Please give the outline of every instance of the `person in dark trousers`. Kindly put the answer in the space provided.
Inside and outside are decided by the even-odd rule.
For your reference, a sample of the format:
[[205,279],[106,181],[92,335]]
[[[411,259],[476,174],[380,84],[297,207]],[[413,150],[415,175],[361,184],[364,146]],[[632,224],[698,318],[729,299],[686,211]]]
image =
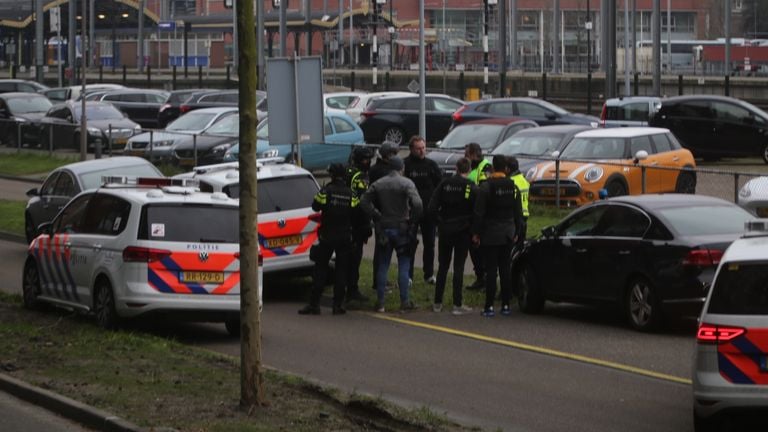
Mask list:
[[511,155],[507,160],[510,179],[514,182],[520,192],[523,218],[523,223],[518,232],[518,250],[522,247],[527,235],[527,222],[529,218],[529,195],[530,185],[523,173],[520,172],[518,159]]
[[472,228],[472,243],[480,247],[486,274],[486,288],[485,303],[482,315],[489,318],[495,315],[493,306],[496,293],[496,280],[498,272],[501,288],[501,315],[509,315],[511,311],[509,306],[512,288],[511,271],[511,253],[517,241],[517,231],[522,225],[522,208],[520,192],[507,173],[507,158],[501,154],[493,157],[493,172],[487,181],[480,185],[477,199],[475,204]]
[[[443,172],[435,161],[426,157],[426,140],[420,136],[413,136],[409,142],[410,154],[404,160],[404,175],[413,181],[417,189],[422,202],[427,206],[437,185],[444,179]],[[422,246],[423,252],[422,261],[424,281],[433,285],[436,281],[434,274],[434,263],[436,228],[436,223],[433,217],[425,213],[418,222],[417,229],[421,231]],[[411,258],[411,268],[409,272],[409,281],[413,281],[415,256],[417,242],[415,230],[412,234],[414,243]]]
[[452,314],[458,315],[473,311],[468,307],[463,305],[463,284],[464,266],[470,245],[471,237],[470,229],[472,220],[477,192],[477,186],[471,181],[467,179],[470,169],[470,161],[466,158],[460,158],[456,164],[456,174],[446,179],[439,184],[433,194],[428,206],[428,210],[438,221],[439,240],[438,245],[438,264],[433,311],[438,312],[442,311],[443,296],[448,272],[453,254],[453,303]]
[[380,179],[371,185],[361,199],[361,206],[366,213],[372,217],[381,250],[381,260],[376,270],[377,278],[377,312],[384,312],[384,298],[387,274],[391,258],[392,252],[396,250],[398,262],[398,283],[400,292],[401,312],[415,308],[409,297],[408,274],[410,268],[411,242],[409,235],[411,228],[421,216],[423,211],[422,203],[417,190],[413,182],[402,175],[403,169],[403,160],[394,155],[390,160],[393,170],[390,174]]
[[310,248],[310,258],[314,261],[313,284],[309,304],[298,311],[301,315],[320,315],[319,303],[329,271],[329,262],[335,251],[335,276],[332,314],[337,315],[346,313],[343,307],[347,277],[347,268],[351,250],[352,240],[352,228],[354,220],[360,218],[359,199],[345,182],[346,170],[342,164],[331,164],[328,171],[332,181],[323,187],[315,196],[312,205],[313,210],[321,212],[322,222],[318,231],[318,243]]
[[[346,300],[364,302],[369,299],[359,291],[359,270],[363,255],[363,248],[372,234],[371,221],[365,218],[358,221],[353,228],[353,241],[352,248],[348,270],[347,289]],[[368,174],[370,167],[371,160],[374,156],[373,152],[369,147],[361,146],[355,146],[352,155],[352,164],[347,171],[347,184],[353,191],[358,198],[362,197],[369,185]]]
[[[468,175],[468,179],[478,185],[486,181],[492,171],[491,164],[484,158],[482,147],[477,143],[473,142],[465,145],[465,157],[470,160],[471,165],[470,172]],[[485,289],[485,276],[482,259],[482,255],[478,247],[470,246],[470,255],[473,265],[476,278],[474,283],[466,288],[470,290],[481,290]]]

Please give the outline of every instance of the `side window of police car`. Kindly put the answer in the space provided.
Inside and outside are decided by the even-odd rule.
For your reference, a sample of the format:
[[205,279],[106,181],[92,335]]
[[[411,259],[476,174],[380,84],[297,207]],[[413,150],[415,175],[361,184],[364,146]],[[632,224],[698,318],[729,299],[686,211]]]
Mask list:
[[54,222],[53,227],[53,233],[68,233],[70,234],[83,232],[81,228],[84,214],[88,203],[93,195],[94,194],[86,194],[75,199],[68,204],[60,213]]
[[131,206],[128,202],[115,196],[102,194],[97,194],[91,198],[86,209],[81,227],[81,231],[86,233],[113,236],[120,234],[125,228],[128,219]]

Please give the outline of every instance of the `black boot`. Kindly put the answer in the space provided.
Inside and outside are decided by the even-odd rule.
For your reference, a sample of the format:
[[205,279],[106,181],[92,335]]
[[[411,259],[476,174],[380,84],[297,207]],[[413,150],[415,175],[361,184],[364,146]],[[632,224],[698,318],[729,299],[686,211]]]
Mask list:
[[482,278],[478,277],[473,284],[466,287],[467,291],[468,290],[480,291],[485,289],[485,282],[484,278]]
[[321,313],[319,306],[308,305],[298,311],[299,314],[304,315],[320,315]]
[[342,315],[346,313],[346,310],[341,306],[334,306],[332,312],[333,315]]

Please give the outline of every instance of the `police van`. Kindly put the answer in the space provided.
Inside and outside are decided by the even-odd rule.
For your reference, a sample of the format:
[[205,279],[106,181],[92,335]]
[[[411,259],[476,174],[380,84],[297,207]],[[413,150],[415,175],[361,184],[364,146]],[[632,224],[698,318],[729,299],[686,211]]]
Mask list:
[[[309,258],[309,249],[317,240],[319,224],[319,214],[312,210],[311,205],[315,195],[319,190],[319,185],[310,172],[293,164],[283,163],[283,158],[257,159],[258,240],[264,259],[264,273],[291,271],[310,272],[314,264]],[[240,188],[238,162],[195,167],[192,172],[177,175],[173,178],[193,179],[199,182],[200,190],[206,192],[222,192],[235,199],[239,198]]]
[[30,243],[23,273],[23,302],[26,307],[33,308],[44,302],[94,314],[101,327],[116,328],[124,319],[153,314],[170,315],[197,321],[224,322],[228,331],[233,334],[239,333],[240,296],[239,203],[223,193],[202,193],[194,181],[163,178],[106,177],[101,187],[81,192],[65,206],[52,222],[41,225],[41,234]]

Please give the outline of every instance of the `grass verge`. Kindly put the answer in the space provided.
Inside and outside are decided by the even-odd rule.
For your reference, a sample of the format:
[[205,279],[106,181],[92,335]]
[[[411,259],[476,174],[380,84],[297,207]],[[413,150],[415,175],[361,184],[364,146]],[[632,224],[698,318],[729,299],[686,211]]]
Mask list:
[[52,170],[59,167],[79,160],[79,156],[69,155],[61,155],[49,156],[47,153],[43,154],[24,151],[20,153],[3,153],[0,157],[0,173],[16,176],[40,175],[43,179],[47,173]]
[[346,395],[334,389],[316,385],[297,377],[273,371],[265,371],[265,393],[269,406],[248,411],[239,407],[240,375],[238,359],[183,345],[177,342],[138,331],[105,331],[95,326],[90,319],[59,310],[35,312],[22,309],[19,297],[0,293],[0,369],[16,378],[105,410],[145,428],[171,428],[184,431],[328,431],[333,430],[410,431],[423,430],[462,431],[473,430],[447,420],[425,408],[410,410],[400,408],[380,399],[356,394]]
[[24,235],[24,210],[26,206],[26,203],[22,201],[13,201],[0,199],[0,231],[21,235]]

